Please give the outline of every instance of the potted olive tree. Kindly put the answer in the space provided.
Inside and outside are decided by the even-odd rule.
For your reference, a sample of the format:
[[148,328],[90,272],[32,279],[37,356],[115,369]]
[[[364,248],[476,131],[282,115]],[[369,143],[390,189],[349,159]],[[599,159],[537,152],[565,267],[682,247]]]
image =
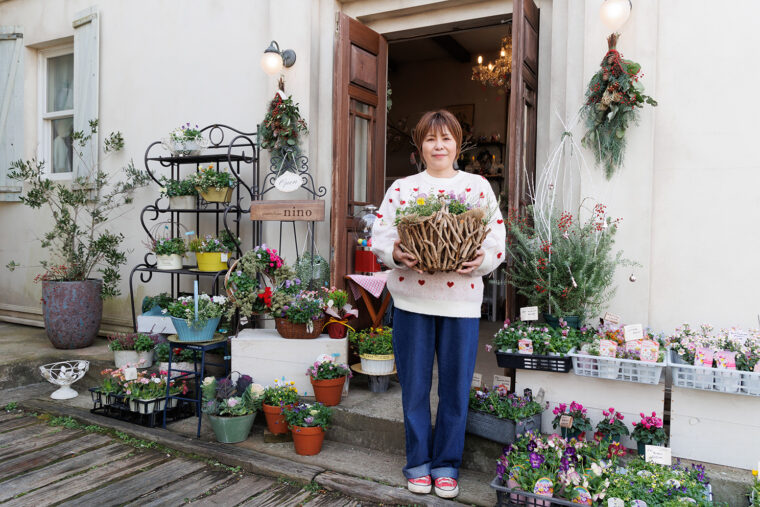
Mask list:
[[[49,251],[49,258],[40,262],[44,272],[35,278],[42,283],[42,303],[46,332],[55,348],[68,349],[87,347],[93,343],[99,330],[104,299],[119,295],[120,267],[126,263],[126,255],[121,245],[125,235],[108,229],[109,221],[124,213],[124,206],[131,203],[134,190],[147,184],[150,176],[135,168],[131,160],[127,166],[115,171],[106,171],[102,165],[105,158],[124,149],[124,140],[120,132],[113,132],[106,137],[103,144],[103,157],[84,156],[86,150],[96,152],[100,148],[96,145],[98,122],[97,118],[90,121],[88,131],[77,131],[72,134],[75,155],[86,167],[87,171],[70,182],[51,180],[45,176],[44,162],[35,160],[13,161],[9,177],[23,183],[25,192],[19,200],[33,209],[47,208],[46,214],[51,217],[52,229],[41,235],[41,246]],[[13,270],[21,265],[12,260],[6,267]],[[101,278],[94,278],[95,273],[100,273]]]

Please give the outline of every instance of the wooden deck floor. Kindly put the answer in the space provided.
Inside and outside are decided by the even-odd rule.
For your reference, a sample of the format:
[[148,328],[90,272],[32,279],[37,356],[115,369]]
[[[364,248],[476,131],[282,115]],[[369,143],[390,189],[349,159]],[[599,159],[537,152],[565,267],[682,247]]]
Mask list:
[[376,505],[324,491],[314,492],[269,478],[212,466],[202,461],[134,447],[121,442],[107,435],[47,425],[34,416],[0,412],[0,506],[41,506],[47,505],[88,506],[128,505],[133,506],[171,506],[188,504],[211,507],[244,506],[285,506],[322,507],[327,506],[348,507]]

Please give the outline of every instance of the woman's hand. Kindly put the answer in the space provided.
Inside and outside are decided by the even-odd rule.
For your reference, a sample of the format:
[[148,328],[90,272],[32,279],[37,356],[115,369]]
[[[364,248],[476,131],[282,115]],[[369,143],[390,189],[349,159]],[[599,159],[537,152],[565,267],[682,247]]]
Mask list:
[[415,268],[418,262],[415,257],[411,254],[404,252],[400,247],[400,239],[398,239],[394,242],[393,257],[394,261],[418,272],[421,273],[421,270]]
[[476,254],[476,256],[473,260],[463,263],[461,268],[456,273],[463,274],[469,274],[477,268],[483,263],[485,256],[485,252],[483,249],[479,249]]

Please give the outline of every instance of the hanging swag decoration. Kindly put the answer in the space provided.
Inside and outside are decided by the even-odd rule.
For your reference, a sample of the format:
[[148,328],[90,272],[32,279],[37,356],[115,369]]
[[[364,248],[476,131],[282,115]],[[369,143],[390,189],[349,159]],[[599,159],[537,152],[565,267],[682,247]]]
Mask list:
[[284,98],[284,94],[279,91],[271,102],[263,122],[259,127],[259,135],[261,142],[261,147],[270,151],[273,160],[280,165],[282,170],[296,171],[295,161],[300,153],[299,147],[300,135],[307,133],[307,126],[305,121],[301,118],[298,104],[293,102],[292,97]]
[[622,165],[626,143],[625,134],[629,124],[638,122],[639,109],[646,103],[656,107],[657,103],[652,97],[643,94],[644,88],[641,82],[640,64],[624,59],[615,48],[620,34],[614,33],[607,38],[609,49],[601,63],[599,71],[592,77],[586,92],[586,102],[582,111],[587,129],[581,143],[594,153],[596,163],[604,168],[608,180]]

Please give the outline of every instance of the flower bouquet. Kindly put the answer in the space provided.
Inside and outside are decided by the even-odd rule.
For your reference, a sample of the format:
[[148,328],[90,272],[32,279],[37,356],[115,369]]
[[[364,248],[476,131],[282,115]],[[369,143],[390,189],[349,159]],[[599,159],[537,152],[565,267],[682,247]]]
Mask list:
[[587,415],[587,410],[582,404],[572,401],[570,405],[562,403],[554,408],[552,412],[555,416],[552,422],[553,429],[560,428],[563,438],[572,439],[583,441],[586,439],[586,432],[590,432],[593,428],[590,420]]
[[490,389],[484,387],[471,389],[466,431],[473,434],[504,444],[514,443],[516,436],[531,431],[540,433],[542,406],[529,397],[522,397],[513,393],[509,394],[507,389],[503,384]]
[[312,291],[301,291],[292,296],[285,288],[277,289],[272,297],[270,312],[275,319],[275,325],[278,332],[283,338],[300,339],[312,339],[317,337],[322,331],[325,319],[324,314],[325,304],[319,293]]
[[316,455],[321,451],[325,430],[329,425],[332,415],[332,410],[321,403],[317,402],[313,404],[299,403],[287,406],[283,409],[283,414],[292,433],[295,450],[298,455]]
[[643,339],[626,341],[623,327],[612,327],[606,326],[599,329],[598,333],[587,335],[579,351],[572,354],[574,371],[576,375],[650,384],[658,384],[663,370],[667,364],[665,358],[665,337],[655,335],[646,328],[643,333]]
[[461,268],[463,263],[473,260],[490,230],[487,226],[491,218],[498,208],[495,204],[482,205],[483,194],[475,203],[468,199],[465,192],[458,195],[453,192],[447,194],[442,191],[435,195],[431,190],[430,194],[420,193],[415,196],[412,202],[396,210],[395,224],[401,241],[400,248],[405,252],[413,255],[418,262],[417,268],[431,273],[456,271]]
[[268,386],[264,389],[262,401],[262,410],[265,416],[268,430],[274,434],[285,434],[289,430],[283,414],[283,408],[300,402],[300,398],[295,387],[295,382],[291,381],[286,381],[283,379],[274,379],[274,386]]
[[661,446],[665,444],[667,437],[663,428],[663,421],[656,416],[656,412],[652,412],[651,416],[647,416],[643,413],[640,413],[641,420],[632,422],[633,430],[631,436],[637,443],[639,455],[644,456],[646,445],[652,445]]
[[333,357],[322,354],[308,369],[306,373],[310,378],[313,387],[316,400],[317,401],[327,406],[334,406],[340,403],[343,388],[347,378],[351,378],[352,374],[350,368],[345,364],[335,364]]
[[328,335],[332,338],[345,338],[349,327],[348,324],[349,317],[354,318],[358,318],[358,310],[353,308],[348,302],[348,292],[333,287],[329,289],[323,287],[323,298],[325,302],[325,313],[329,318],[328,322],[324,325],[327,327]]
[[206,235],[203,239],[199,238],[195,238],[189,242],[188,249],[195,253],[199,271],[208,272],[227,270],[227,262],[230,252],[235,252],[238,244],[234,237],[224,229],[216,238],[210,235]]
[[261,385],[253,383],[251,377],[246,375],[240,375],[235,383],[230,376],[218,380],[213,377],[208,377],[203,380],[201,388],[202,392],[202,411],[209,416],[212,428],[219,442],[226,443],[235,443],[243,441],[247,438],[254,421],[256,412],[261,405],[264,389]]
[[178,340],[193,342],[208,341],[212,339],[227,305],[227,300],[225,296],[210,296],[206,294],[199,294],[197,301],[197,311],[195,302],[192,296],[183,296],[174,301],[165,312],[168,313],[177,332]]
[[186,123],[177,128],[170,133],[168,139],[162,143],[171,151],[174,156],[198,156],[207,145],[197,124],[193,128],[190,123]]
[[237,184],[237,180],[234,175],[226,171],[217,171],[213,163],[202,167],[190,178],[197,192],[206,202],[213,203],[229,203],[232,196],[233,189]]

